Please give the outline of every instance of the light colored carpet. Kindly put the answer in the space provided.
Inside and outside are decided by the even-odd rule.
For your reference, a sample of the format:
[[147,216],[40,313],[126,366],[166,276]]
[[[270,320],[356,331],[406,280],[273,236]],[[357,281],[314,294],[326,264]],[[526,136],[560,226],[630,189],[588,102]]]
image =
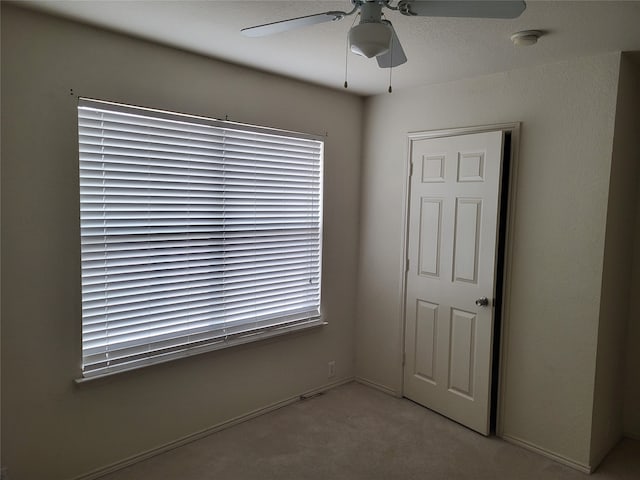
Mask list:
[[362,385],[352,383],[329,391],[321,396],[298,402],[106,476],[102,480],[224,480],[315,480],[342,479],[349,480],[372,479],[433,480],[483,479],[538,480],[542,479],[563,480],[640,480],[640,442],[624,439],[591,477],[494,437],[486,438],[405,399],[398,399]]

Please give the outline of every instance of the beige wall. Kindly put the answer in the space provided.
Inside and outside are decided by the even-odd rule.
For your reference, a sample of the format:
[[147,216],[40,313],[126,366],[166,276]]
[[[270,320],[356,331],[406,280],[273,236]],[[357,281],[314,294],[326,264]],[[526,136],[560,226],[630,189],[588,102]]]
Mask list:
[[[624,434],[640,440],[640,301],[640,195],[638,195],[637,201],[635,225],[635,244],[632,267],[632,282],[630,300],[630,312],[627,337],[626,383],[625,396],[624,421]],[[640,54],[634,54],[633,63],[629,63],[629,56],[625,65],[626,76],[621,74],[621,78],[627,78],[627,97],[625,98],[626,110],[632,117],[632,121],[626,130],[628,140],[635,141],[635,150],[629,152],[637,167],[640,163]],[[640,191],[640,183],[636,183],[636,191]]]
[[[640,196],[639,194],[635,224],[635,244],[633,260],[633,273],[630,312],[627,337],[626,382],[623,424],[625,435],[640,440],[640,396],[640,305],[638,301],[640,297]],[[640,192],[640,182],[637,188]]]
[[622,436],[625,377],[626,337],[629,314],[633,257],[640,144],[638,127],[640,123],[640,96],[638,92],[640,85],[635,67],[625,54],[621,60],[617,100],[606,226],[605,249],[598,335],[591,450],[591,465],[597,465]]
[[[29,12],[3,3],[2,8],[2,403],[2,459],[12,480],[68,479],[328,383],[327,361],[337,361],[337,381],[353,376],[353,358],[362,100],[357,97],[241,68],[153,44]],[[328,133],[325,148],[325,205],[323,281],[323,310],[330,325],[313,331],[189,358],[78,386],[72,381],[80,375],[80,281],[78,169],[76,97],[69,94],[79,95],[216,117],[318,134]]]
[[407,132],[518,121],[522,122],[511,274],[507,281],[511,290],[511,306],[506,319],[504,392],[501,417],[504,436],[530,444],[586,468],[589,464],[595,364],[607,203],[620,55],[608,54],[372,97],[366,101],[361,193],[361,216],[356,375],[397,392],[401,390],[401,290],[404,170]]

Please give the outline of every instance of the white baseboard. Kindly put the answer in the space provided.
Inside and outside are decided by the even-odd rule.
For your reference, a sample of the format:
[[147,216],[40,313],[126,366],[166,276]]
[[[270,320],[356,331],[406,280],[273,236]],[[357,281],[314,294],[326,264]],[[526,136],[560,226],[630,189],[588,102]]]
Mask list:
[[210,435],[217,432],[299,401],[304,396],[311,396],[354,381],[354,377],[350,377],[325,384],[319,387],[268,405],[212,426],[200,431],[186,436],[176,440],[140,453],[74,478],[73,480],[94,480],[108,474],[179,447]]
[[398,398],[402,397],[401,393],[389,388],[385,386],[362,377],[355,377],[355,381],[362,384],[373,388]]
[[506,434],[502,434],[501,438],[508,442],[519,446],[551,459],[557,462],[582,472],[589,474],[593,472],[593,467],[580,463],[556,453],[550,451],[546,449],[524,440]]

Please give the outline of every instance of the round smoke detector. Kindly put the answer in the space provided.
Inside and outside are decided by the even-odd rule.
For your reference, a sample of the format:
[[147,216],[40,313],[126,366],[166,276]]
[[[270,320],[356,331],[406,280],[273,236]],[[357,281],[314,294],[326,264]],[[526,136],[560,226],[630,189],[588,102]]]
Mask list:
[[542,35],[543,32],[539,30],[527,30],[513,33],[510,38],[515,45],[520,46],[528,46],[536,44],[538,40]]

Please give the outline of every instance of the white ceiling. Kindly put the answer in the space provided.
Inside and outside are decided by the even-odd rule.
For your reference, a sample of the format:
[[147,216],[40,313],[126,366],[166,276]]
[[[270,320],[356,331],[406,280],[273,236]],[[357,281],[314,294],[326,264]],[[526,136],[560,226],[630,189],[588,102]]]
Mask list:
[[[224,60],[336,88],[342,88],[345,71],[346,36],[355,16],[267,37],[249,38],[240,34],[240,28],[331,10],[350,10],[351,0],[255,1],[240,0],[222,1],[103,1],[37,0],[20,4],[95,25]],[[386,15],[394,25],[408,58],[408,63],[392,70],[394,90],[511,70],[529,65],[549,63],[575,57],[615,51],[640,51],[640,1],[527,1],[527,8],[520,18],[512,20],[408,17],[386,9]],[[350,54],[348,58],[349,91],[363,95],[382,93],[387,90],[390,70],[378,68],[376,61]],[[547,32],[537,45],[530,47],[516,47],[508,40],[512,33],[527,29],[539,29]]]

